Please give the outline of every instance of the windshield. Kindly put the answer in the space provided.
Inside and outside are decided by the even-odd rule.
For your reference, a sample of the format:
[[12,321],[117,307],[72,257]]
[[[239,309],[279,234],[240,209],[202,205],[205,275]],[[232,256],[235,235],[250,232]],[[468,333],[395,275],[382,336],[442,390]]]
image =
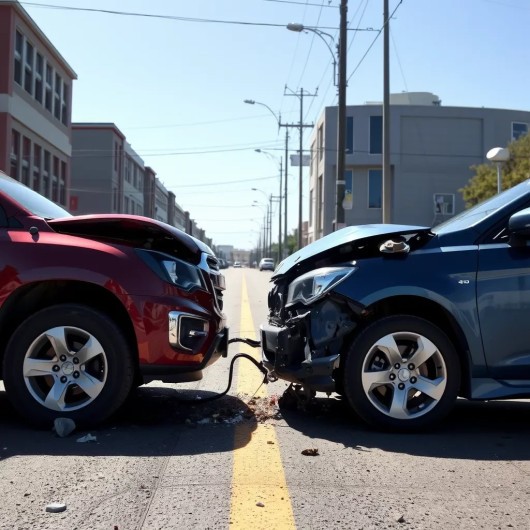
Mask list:
[[484,219],[493,214],[500,209],[527,194],[530,192],[530,180],[527,180],[491,198],[480,203],[475,206],[460,213],[448,220],[432,228],[432,232],[439,234],[456,231],[472,227]]
[[64,217],[71,217],[71,214],[64,209],[48,199],[17,181],[6,175],[0,173],[0,191],[21,205],[26,210],[34,215],[49,219]]

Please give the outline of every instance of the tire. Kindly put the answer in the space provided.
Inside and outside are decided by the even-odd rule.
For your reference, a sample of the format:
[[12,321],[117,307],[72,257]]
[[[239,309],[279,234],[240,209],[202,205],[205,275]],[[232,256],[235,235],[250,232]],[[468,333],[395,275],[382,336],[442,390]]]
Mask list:
[[419,317],[401,315],[382,318],[364,329],[354,341],[347,355],[345,364],[343,385],[349,404],[364,421],[379,429],[404,432],[422,430],[437,423],[451,411],[459,392],[461,375],[460,363],[453,345],[446,335],[435,325]]
[[4,358],[3,375],[7,395],[14,408],[33,425],[48,428],[56,418],[63,417],[72,419],[79,425],[89,426],[99,423],[111,416],[123,403],[132,388],[134,373],[134,363],[128,344],[119,328],[107,315],[81,305],[66,304],[49,307],[38,312],[23,322],[16,330],[8,343]]

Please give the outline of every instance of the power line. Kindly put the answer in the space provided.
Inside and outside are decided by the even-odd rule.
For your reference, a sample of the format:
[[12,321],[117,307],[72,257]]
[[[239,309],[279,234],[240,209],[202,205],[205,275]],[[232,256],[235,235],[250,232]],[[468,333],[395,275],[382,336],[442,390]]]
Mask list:
[[397,10],[403,2],[403,0],[400,0],[394,10],[388,18],[384,25],[378,30],[377,34],[372,42],[348,78],[347,77],[347,82],[349,82],[351,78],[356,72],[359,68],[377,40],[383,31],[386,24],[393,17]]
[[297,5],[308,6],[317,7],[321,7],[336,8],[336,6],[332,5],[331,4],[331,0],[326,0],[328,1],[328,5],[319,4],[306,2],[299,2],[291,0],[262,0],[262,1],[279,3]]
[[[122,16],[141,17],[186,22],[223,24],[249,26],[274,27],[279,27],[284,28],[285,24],[268,23],[262,22],[253,22],[233,20],[207,19],[192,17],[186,17],[170,15],[163,15],[146,13],[122,11],[103,9],[67,6],[51,4],[45,4],[30,2],[20,2],[20,4],[40,8],[74,11],[98,13]],[[335,28],[327,28],[325,27],[321,29],[337,29]],[[366,31],[359,28],[358,31]]]

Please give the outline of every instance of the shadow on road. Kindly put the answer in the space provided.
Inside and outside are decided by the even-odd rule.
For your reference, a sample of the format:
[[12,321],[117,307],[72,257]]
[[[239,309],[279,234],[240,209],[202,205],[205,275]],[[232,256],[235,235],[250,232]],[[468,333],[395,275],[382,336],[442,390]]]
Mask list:
[[[36,430],[27,425],[13,410],[4,392],[0,392],[0,460],[17,455],[68,455],[105,456],[120,455],[143,456],[164,456],[176,454],[196,454],[234,451],[234,435],[237,425],[245,424],[246,439],[238,440],[238,444],[246,446],[257,423],[277,420],[311,438],[323,439],[362,451],[378,450],[429,457],[493,461],[498,460],[530,460],[530,401],[502,401],[480,402],[459,401],[451,415],[435,429],[425,433],[399,434],[380,432],[370,428],[354,415],[342,399],[319,397],[303,411],[295,407],[276,407],[278,395],[267,398],[250,400],[228,395],[218,400],[202,403],[197,400],[214,395],[206,391],[160,387],[140,387],[113,419],[93,430],[77,430],[64,439],[49,430]],[[88,433],[97,437],[97,443],[78,443],[76,439]]]
[[[175,454],[198,454],[202,452],[231,452],[234,448],[234,433],[236,425],[244,424],[248,427],[243,431],[248,434],[246,439],[238,435],[238,443],[245,445],[249,441],[258,420],[259,413],[253,405],[233,396],[225,396],[217,400],[201,403],[200,399],[211,397],[215,393],[198,390],[186,390],[163,387],[140,387],[129,399],[122,409],[109,420],[95,428],[87,429],[78,429],[62,439],[50,430],[33,428],[17,415],[8,400],[5,392],[0,392],[0,462],[6,458],[19,455],[146,456],[165,456]],[[96,436],[97,442],[81,443],[76,440],[87,434]]]
[[465,400],[459,400],[450,416],[438,426],[428,432],[409,434],[399,434],[377,431],[363,423],[348,407],[344,400],[332,398],[317,398],[313,405],[304,410],[300,410],[293,407],[281,408],[282,415],[288,426],[301,432],[310,437],[324,439],[363,451],[374,449],[427,457],[483,460],[530,460],[530,448],[528,442],[530,435],[530,401],[505,401],[473,402]]

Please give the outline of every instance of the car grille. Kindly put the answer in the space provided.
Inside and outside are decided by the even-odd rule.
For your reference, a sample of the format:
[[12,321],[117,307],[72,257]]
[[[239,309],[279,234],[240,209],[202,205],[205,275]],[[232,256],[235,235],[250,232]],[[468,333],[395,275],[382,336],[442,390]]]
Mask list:
[[217,259],[213,256],[209,256],[205,259],[208,266],[210,280],[214,289],[214,293],[218,308],[221,310],[223,309],[223,292],[225,289],[225,280],[223,275],[219,271],[219,264]]

